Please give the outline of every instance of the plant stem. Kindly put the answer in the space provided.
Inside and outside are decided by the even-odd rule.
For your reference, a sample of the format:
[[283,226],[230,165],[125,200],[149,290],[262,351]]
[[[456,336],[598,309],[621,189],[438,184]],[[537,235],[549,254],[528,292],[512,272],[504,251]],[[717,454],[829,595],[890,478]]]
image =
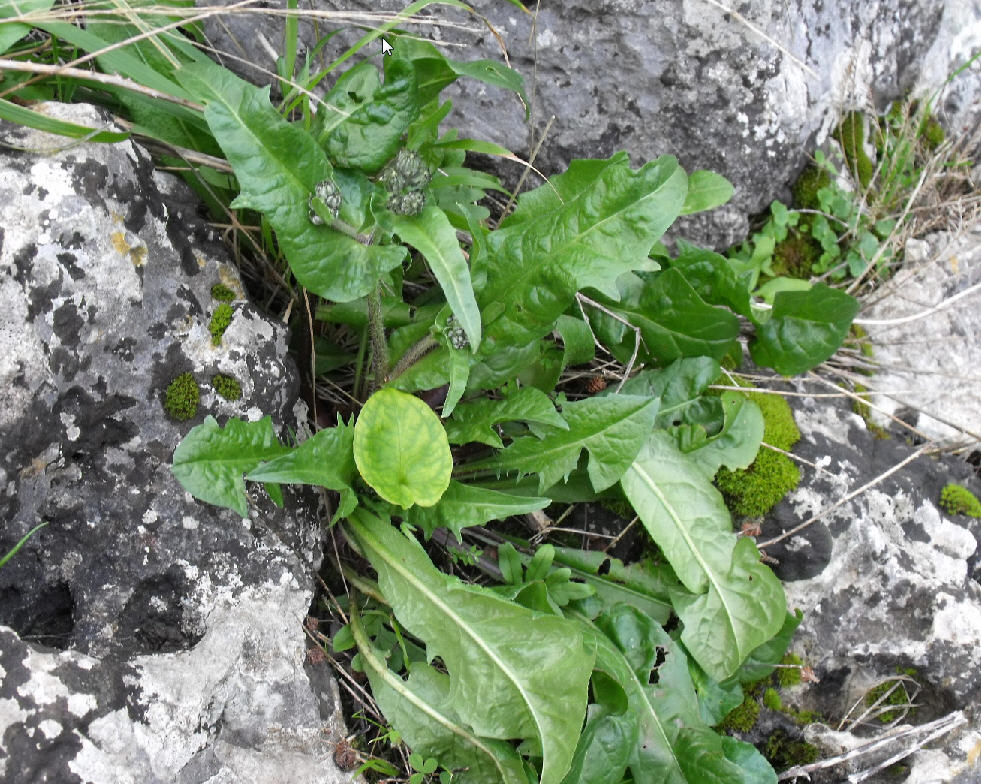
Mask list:
[[391,380],[396,378],[405,372],[431,350],[439,345],[437,341],[428,334],[414,344],[399,361],[388,376],[386,380]]
[[373,370],[372,391],[380,387],[386,380],[388,368],[388,349],[385,335],[381,299],[381,287],[380,283],[368,294],[367,305],[369,327],[372,350],[372,364]]

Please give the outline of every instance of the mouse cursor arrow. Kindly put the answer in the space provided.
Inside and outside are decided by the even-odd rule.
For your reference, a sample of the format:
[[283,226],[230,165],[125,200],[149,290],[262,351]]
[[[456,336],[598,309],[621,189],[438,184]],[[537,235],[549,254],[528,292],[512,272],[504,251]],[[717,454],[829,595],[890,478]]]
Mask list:
[[391,56],[393,51],[393,46],[384,39],[381,39],[382,45],[382,51],[383,55]]

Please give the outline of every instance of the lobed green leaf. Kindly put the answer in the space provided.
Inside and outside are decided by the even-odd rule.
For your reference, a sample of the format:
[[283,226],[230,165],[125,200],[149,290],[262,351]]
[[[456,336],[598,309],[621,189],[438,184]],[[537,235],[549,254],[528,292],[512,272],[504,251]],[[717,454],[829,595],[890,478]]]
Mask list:
[[264,482],[310,484],[333,490],[340,494],[340,503],[334,515],[333,521],[347,516],[357,506],[357,498],[351,486],[355,475],[355,464],[353,454],[354,428],[339,421],[338,426],[321,430],[288,453],[263,463],[246,475],[247,480]]
[[405,249],[399,246],[367,246],[347,235],[323,225],[314,225],[309,218],[308,199],[318,182],[330,176],[332,168],[323,151],[305,131],[286,122],[269,103],[268,88],[259,90],[218,66],[197,63],[185,66],[176,74],[183,84],[207,104],[205,117],[215,137],[221,146],[239,181],[241,192],[233,206],[252,208],[263,212],[276,232],[279,243],[298,281],[308,289],[328,299],[347,301],[365,296],[384,273],[398,266],[405,256]]
[[267,416],[255,423],[232,419],[222,429],[213,417],[207,416],[202,424],[192,429],[175,450],[172,465],[172,472],[182,486],[198,500],[235,510],[244,518],[248,513],[248,504],[243,476],[263,463],[286,454],[291,450],[281,444],[273,432],[271,418]]
[[581,450],[586,449],[590,456],[587,472],[594,490],[599,492],[615,484],[629,467],[647,439],[653,427],[659,403],[657,399],[627,395],[616,395],[607,397],[596,397],[565,404],[562,413],[569,429],[552,431],[542,439],[527,437],[517,439],[498,456],[475,465],[527,473],[539,473],[541,491],[568,476],[577,466]]
[[534,613],[485,590],[466,585],[436,570],[418,543],[403,536],[388,523],[357,509],[348,522],[355,541],[377,572],[379,586],[391,605],[398,620],[409,632],[426,643],[428,657],[440,657],[449,674],[450,684],[446,700],[475,735],[502,740],[519,739],[532,742],[542,753],[541,784],[558,784],[569,769],[586,710],[587,686],[594,658],[576,624],[558,617]]
[[771,571],[759,562],[759,555],[750,539],[738,539],[731,533],[731,521],[721,496],[706,476],[678,450],[669,434],[658,430],[620,481],[625,493],[650,534],[689,593],[676,592],[672,602],[685,627],[681,639],[704,671],[720,682],[732,675],[753,649],[777,634],[787,610],[782,587]]
[[461,532],[464,527],[480,525],[488,522],[543,509],[552,502],[547,498],[513,494],[476,485],[462,483],[451,480],[444,494],[435,505],[427,508],[414,507],[406,512],[406,520],[411,524],[420,528],[428,539],[437,527],[445,527],[454,533],[458,541],[461,541]]

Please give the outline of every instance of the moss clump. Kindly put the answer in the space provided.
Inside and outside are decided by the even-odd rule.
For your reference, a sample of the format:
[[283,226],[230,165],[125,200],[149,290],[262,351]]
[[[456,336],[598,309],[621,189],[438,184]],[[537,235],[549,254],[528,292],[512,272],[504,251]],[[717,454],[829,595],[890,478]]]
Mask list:
[[751,695],[747,695],[741,704],[728,713],[717,728],[723,731],[749,732],[756,723],[761,707],[758,701]]
[[[908,693],[902,681],[889,680],[871,689],[866,695],[865,702],[867,706],[872,706],[884,695],[892,689],[891,693],[877,706],[877,710],[881,710],[886,705],[900,706],[904,707],[909,705],[911,701]],[[902,715],[900,710],[887,710],[878,714],[877,718],[882,724],[890,723]]]
[[810,279],[813,265],[819,261],[822,250],[820,245],[809,236],[792,230],[784,240],[776,244],[773,254],[771,267],[775,277],[781,276],[804,279]]
[[779,712],[783,710],[783,704],[780,696],[776,689],[770,688],[765,689],[763,696],[763,705],[770,709],[770,710]]
[[819,190],[831,184],[831,176],[827,169],[812,163],[804,169],[792,187],[792,192],[795,204],[802,209],[820,209],[820,201],[818,195]]
[[961,514],[976,518],[981,517],[981,501],[965,487],[952,483],[945,486],[941,491],[940,506],[950,515]]
[[781,730],[775,730],[768,738],[762,751],[764,755],[778,772],[797,765],[804,765],[814,762],[819,758],[820,750],[814,745],[802,740],[792,738],[785,732]]
[[871,409],[869,405],[865,400],[862,394],[868,391],[864,385],[860,384],[854,384],[853,390],[862,399],[855,399],[852,403],[852,410],[864,420],[867,429],[875,438],[884,439],[890,438],[888,430],[873,422],[871,418]]
[[232,302],[236,297],[235,292],[227,286],[221,283],[214,285],[211,289],[211,294],[214,299],[223,302]]
[[781,667],[776,670],[776,676],[780,687],[785,688],[797,685],[801,682],[800,667],[804,665],[801,658],[794,654],[787,654],[782,659],[780,663],[785,666]]
[[861,112],[850,112],[842,120],[835,132],[835,137],[841,145],[849,169],[856,177],[863,190],[870,185],[875,169],[875,164],[869,157],[864,148],[865,137],[864,118]]
[[166,389],[164,401],[164,408],[170,416],[179,421],[185,421],[195,416],[200,402],[200,389],[191,372],[185,372],[174,378]]
[[930,152],[934,152],[945,140],[945,131],[941,125],[933,114],[929,114],[922,119],[918,130],[919,136],[925,148]]
[[230,376],[221,374],[217,374],[212,377],[212,386],[221,397],[227,400],[232,401],[240,399],[242,395],[241,386],[237,380]]
[[209,327],[209,331],[212,336],[212,343],[216,346],[220,345],[223,334],[227,329],[231,322],[234,312],[231,306],[226,303],[221,303],[215,310],[210,320]]
[[[784,455],[763,446],[754,462],[747,469],[733,470],[721,468],[716,477],[716,485],[725,496],[731,511],[738,515],[756,517],[764,515],[785,495],[796,487],[800,480],[800,472],[795,463]],[[780,395],[752,393],[748,396],[760,407],[765,422],[764,439],[766,443],[788,452],[800,438],[800,433],[794,421],[790,407]]]

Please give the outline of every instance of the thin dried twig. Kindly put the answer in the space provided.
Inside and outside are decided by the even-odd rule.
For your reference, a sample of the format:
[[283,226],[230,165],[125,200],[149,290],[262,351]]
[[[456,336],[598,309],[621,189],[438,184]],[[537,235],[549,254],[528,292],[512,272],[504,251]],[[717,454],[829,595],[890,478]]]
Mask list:
[[763,549],[794,535],[839,507],[868,490],[919,457],[935,450],[935,446],[931,443],[922,447],[901,461],[862,486],[788,531],[784,531],[781,535],[757,544],[759,549]]
[[804,765],[793,766],[778,775],[778,781],[790,780],[800,777],[810,780],[810,773],[829,768],[883,750],[893,744],[898,744],[902,750],[890,758],[875,765],[872,769],[849,775],[847,779],[849,784],[861,782],[880,770],[908,756],[915,751],[943,735],[951,732],[966,724],[967,720],[962,711],[956,711],[942,718],[921,726],[892,731],[837,756]]

